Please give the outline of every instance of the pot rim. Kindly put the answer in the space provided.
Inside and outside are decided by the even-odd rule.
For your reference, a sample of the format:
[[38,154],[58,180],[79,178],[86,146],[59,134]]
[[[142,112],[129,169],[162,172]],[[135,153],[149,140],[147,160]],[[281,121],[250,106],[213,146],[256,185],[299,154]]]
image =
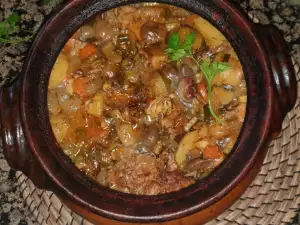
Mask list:
[[[50,53],[40,52],[40,46],[54,26],[64,19],[71,22],[73,18],[68,18],[68,13],[82,9],[81,13],[88,12],[86,18],[99,13],[104,8],[109,8],[114,5],[122,5],[127,4],[121,0],[114,0],[104,4],[105,0],[88,2],[84,0],[79,0],[66,5],[47,22],[40,31],[33,44],[23,70],[21,97],[21,119],[27,141],[34,154],[49,177],[74,200],[81,205],[103,216],[119,220],[133,222],[145,222],[164,221],[190,215],[218,201],[233,189],[251,168],[259,151],[264,148],[270,132],[270,122],[274,99],[274,95],[271,89],[271,73],[267,63],[267,56],[260,42],[253,32],[251,22],[227,1],[217,0],[208,3],[204,0],[184,0],[180,2],[172,0],[144,1],[133,0],[129,3],[146,2],[157,2],[171,4],[181,7],[198,14],[199,10],[198,6],[211,8],[211,4],[219,5],[221,14],[226,12],[237,19],[240,24],[249,35],[249,41],[256,47],[258,60],[261,65],[266,89],[262,100],[266,100],[265,106],[259,109],[253,109],[254,102],[259,100],[256,93],[251,92],[255,90],[248,90],[251,104],[247,102],[247,112],[243,127],[230,156],[214,171],[206,178],[189,187],[173,193],[155,196],[140,196],[118,192],[107,188],[96,186],[80,173],[72,174],[77,169],[67,158],[60,149],[57,143],[52,143],[55,139],[51,129],[48,116],[41,114],[48,112],[45,104],[47,90],[40,90],[33,93],[39,93],[41,96],[34,96],[31,88],[43,89],[47,84],[43,77],[46,76],[48,81],[51,69],[62,46],[82,24],[77,24],[73,21],[67,29],[60,29],[59,33],[64,38],[60,41],[54,41],[60,48],[49,47]],[[260,121],[258,131],[261,136],[248,158],[243,168],[238,168],[233,176],[220,184],[222,170],[233,166],[233,160],[242,150],[246,153],[246,147],[241,144],[249,138],[247,135],[253,134],[254,129]],[[36,67],[34,60],[38,55],[43,59],[50,59],[43,64],[46,72],[41,75],[40,82],[32,83],[29,78],[33,77],[32,73]],[[217,12],[209,17],[209,11],[201,15],[219,29],[230,40],[229,30],[225,34],[221,23],[216,22],[220,16]],[[105,204],[101,205],[84,195],[80,194],[82,189],[101,196],[97,199],[104,200]],[[130,205],[129,209],[113,211],[114,203],[123,206],[118,198]],[[244,68],[245,76],[249,75],[245,70],[249,67],[244,64],[242,54],[239,50],[235,49]],[[153,207],[151,214],[146,214],[137,209],[143,206]],[[180,201],[183,206],[175,208],[171,202]],[[193,200],[193,196],[203,191],[204,198],[198,197]],[[211,186],[213,191],[208,197],[206,188]],[[95,11],[89,11],[92,4],[97,5]],[[57,161],[66,170],[57,169]],[[223,187],[212,187],[217,182]],[[247,77],[247,85],[252,82],[249,77]],[[52,149],[44,145],[50,143]],[[155,213],[155,209],[165,209]],[[32,125],[36,119],[39,123]],[[71,184],[79,184],[73,188]],[[33,118],[32,113],[38,117]],[[41,137],[45,142],[41,143]],[[50,151],[45,153],[45,149]]]

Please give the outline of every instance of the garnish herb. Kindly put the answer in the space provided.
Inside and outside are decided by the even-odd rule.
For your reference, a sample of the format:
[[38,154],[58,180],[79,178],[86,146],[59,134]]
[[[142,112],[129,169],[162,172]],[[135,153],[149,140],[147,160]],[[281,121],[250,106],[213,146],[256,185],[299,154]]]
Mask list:
[[25,30],[21,28],[20,27],[19,22],[20,24],[20,16],[15,12],[13,12],[7,19],[1,22],[0,23],[0,43],[11,44],[16,44],[30,40],[32,37],[32,35],[29,35],[25,37],[18,37],[14,35],[20,32],[23,31],[30,34],[33,32]]
[[211,114],[215,119],[218,122],[222,124],[224,123],[214,112],[211,104],[212,82],[214,78],[218,73],[223,72],[231,68],[230,63],[218,62],[215,61],[211,63],[205,60],[200,62],[195,58],[192,51],[192,47],[196,39],[196,32],[192,32],[186,36],[184,42],[180,45],[180,38],[179,34],[175,33],[171,34],[167,44],[167,48],[165,49],[165,53],[171,60],[179,62],[179,60],[185,57],[190,57],[198,66],[206,79],[208,92],[208,106]]

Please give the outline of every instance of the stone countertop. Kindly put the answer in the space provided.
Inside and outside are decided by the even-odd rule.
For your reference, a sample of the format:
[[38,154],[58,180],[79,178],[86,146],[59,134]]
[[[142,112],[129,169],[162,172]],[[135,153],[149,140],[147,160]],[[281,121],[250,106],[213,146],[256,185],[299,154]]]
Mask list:
[[[273,24],[279,28],[288,44],[288,49],[300,65],[300,0],[247,0],[243,1],[237,0],[231,0],[240,5],[243,9],[257,17],[262,24]],[[16,186],[15,173],[7,164],[3,155],[1,145],[0,146],[0,225],[15,225],[38,224],[33,219],[28,210],[24,205],[19,191]],[[27,28],[36,31],[43,22],[45,15],[49,14],[55,5],[62,1],[60,0],[49,0],[48,5],[43,5],[40,0],[0,0],[0,21],[9,16],[13,9],[20,14],[22,19],[22,25]],[[28,47],[29,43],[25,43],[14,46],[10,46],[0,45],[0,87],[4,84],[15,78],[19,74],[24,58],[24,54]],[[300,224],[300,212],[294,220],[293,225]]]

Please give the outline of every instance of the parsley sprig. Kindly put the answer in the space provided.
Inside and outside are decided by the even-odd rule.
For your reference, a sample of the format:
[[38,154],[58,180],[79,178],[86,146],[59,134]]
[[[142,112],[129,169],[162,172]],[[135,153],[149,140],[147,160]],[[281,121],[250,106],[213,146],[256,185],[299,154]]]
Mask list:
[[208,107],[212,116],[214,117],[216,121],[222,124],[225,123],[217,116],[212,107],[211,100],[212,86],[212,82],[214,78],[218,73],[223,72],[227,70],[231,67],[229,63],[217,62],[215,61],[211,63],[211,62],[205,60],[200,62],[195,58],[193,54],[192,47],[196,39],[196,32],[191,32],[190,34],[185,36],[185,39],[181,45],[180,38],[179,34],[175,33],[171,34],[168,40],[167,47],[165,50],[165,54],[172,60],[177,62],[181,59],[185,57],[190,57],[198,66],[203,74],[205,78],[207,83],[208,99]]
[[[15,12],[13,12],[7,19],[1,22],[0,23],[0,43],[11,44],[16,44],[30,40],[32,37],[32,32],[21,28],[20,25],[20,16]],[[21,37],[15,36],[16,34],[20,32],[21,31],[26,32],[31,34],[24,37]]]
[[175,33],[172,33],[169,38],[168,41],[167,48],[165,49],[165,53],[168,55],[171,60],[175,61],[187,56],[193,57],[192,52],[192,46],[196,39],[196,34],[195,32],[191,32],[190,34],[186,36],[184,41],[181,45],[180,42],[180,38],[179,34]]

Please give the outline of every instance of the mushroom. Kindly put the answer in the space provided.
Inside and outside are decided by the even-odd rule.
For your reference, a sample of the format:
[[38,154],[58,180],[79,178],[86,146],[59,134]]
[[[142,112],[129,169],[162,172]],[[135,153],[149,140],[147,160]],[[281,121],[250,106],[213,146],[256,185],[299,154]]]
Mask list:
[[192,68],[191,68],[187,65],[186,64],[182,64],[180,70],[180,72],[183,77],[188,76],[194,76],[195,74]]
[[145,129],[142,141],[144,145],[149,146],[147,147],[152,148],[157,144],[159,136],[158,135],[158,130],[156,126],[155,125],[151,125],[153,126],[150,126]]
[[148,22],[147,22],[142,26],[140,31],[141,37],[146,44],[147,45],[159,42],[165,42],[167,35],[167,30],[164,24],[157,22],[150,21]]
[[172,63],[168,63],[164,65],[162,69],[162,73],[170,80],[174,83],[178,84],[177,83],[179,80],[181,74],[178,71],[176,67],[176,65],[175,67]]
[[193,77],[185,77],[180,80],[176,91],[178,96],[182,103],[183,103],[188,106],[190,103],[191,105],[192,100],[195,96],[194,83]]
[[196,143],[202,138],[208,135],[208,131],[207,127],[204,127],[199,130],[197,130],[187,133],[182,139],[180,143],[177,151],[175,155],[176,162],[177,162],[179,166],[183,167],[185,164],[188,157],[187,157],[190,151],[194,150],[196,146]]

